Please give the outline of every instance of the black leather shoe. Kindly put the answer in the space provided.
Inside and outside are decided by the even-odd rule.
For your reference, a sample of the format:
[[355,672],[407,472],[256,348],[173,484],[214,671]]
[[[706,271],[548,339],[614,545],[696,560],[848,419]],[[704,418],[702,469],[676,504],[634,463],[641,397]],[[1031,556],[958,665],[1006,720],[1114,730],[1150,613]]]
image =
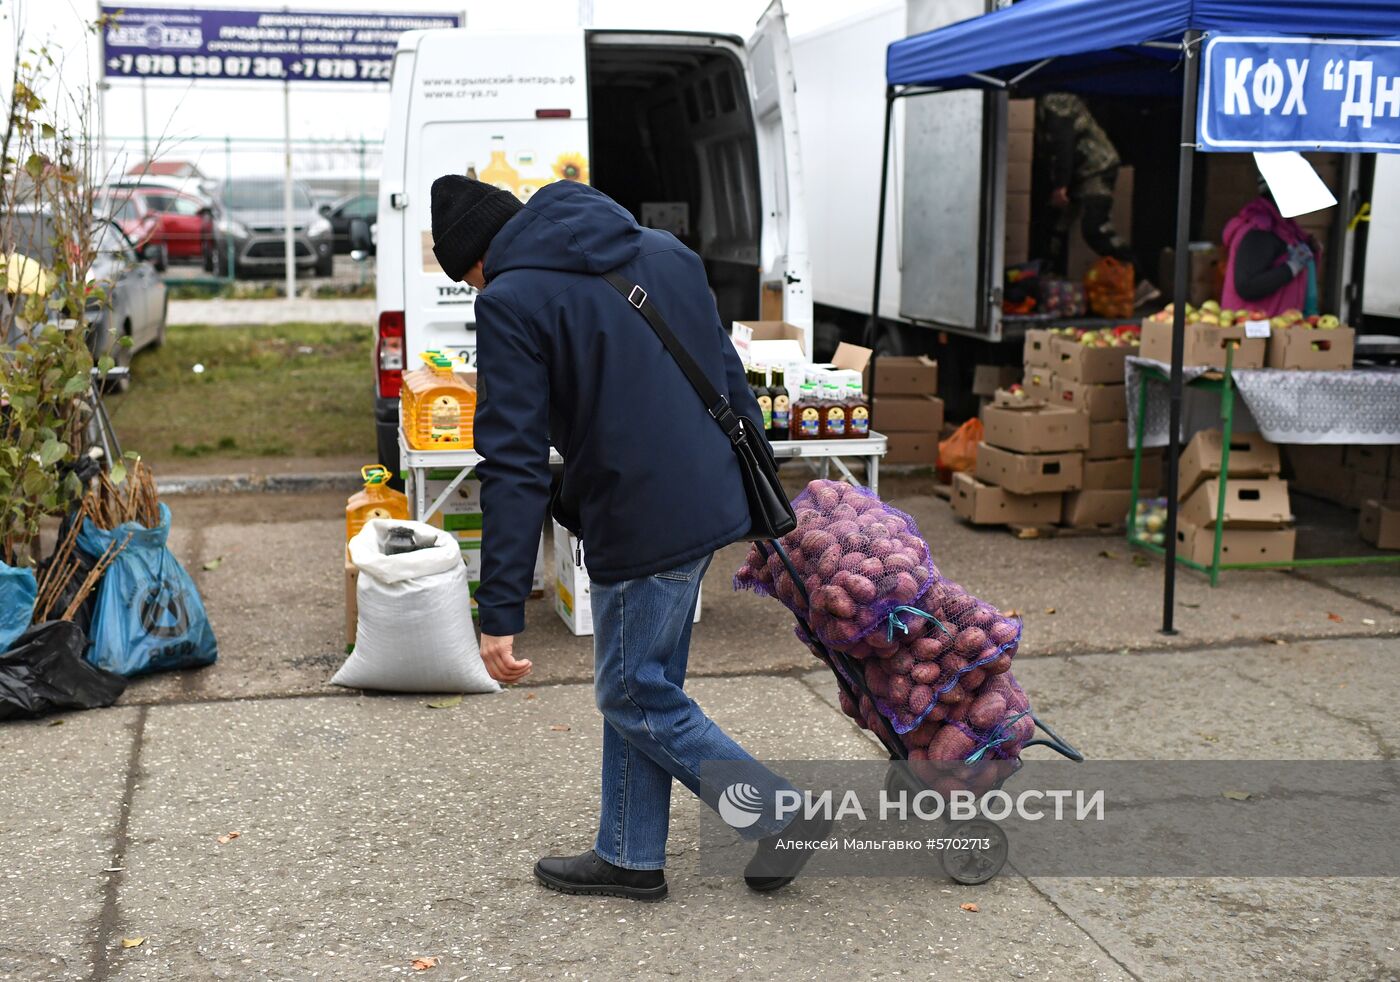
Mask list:
[[809,819],[800,816],[793,819],[781,833],[759,840],[753,857],[746,867],[744,878],[747,885],[755,891],[767,892],[779,889],[794,881],[815,850],[811,848],[777,848],[780,841],[816,843],[828,838],[833,823],[831,818],[820,816]]
[[663,870],[636,870],[616,866],[602,859],[592,849],[576,857],[546,857],[537,861],[534,871],[537,878],[544,886],[563,893],[577,895],[603,895],[652,902],[664,899],[668,891]]

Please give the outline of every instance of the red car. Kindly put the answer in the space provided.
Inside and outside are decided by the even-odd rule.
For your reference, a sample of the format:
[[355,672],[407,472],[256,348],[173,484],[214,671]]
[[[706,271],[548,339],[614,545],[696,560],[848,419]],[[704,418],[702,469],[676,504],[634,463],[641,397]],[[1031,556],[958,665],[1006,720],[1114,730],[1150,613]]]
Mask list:
[[132,198],[139,198],[147,210],[154,215],[157,223],[155,239],[166,246],[171,259],[204,259],[213,234],[212,205],[194,194],[149,185],[130,188]]
[[[159,242],[159,216],[151,210],[149,204],[142,198],[126,189],[116,189],[97,196],[94,201],[94,213],[98,218],[115,221],[140,254],[150,244]],[[162,251],[161,258],[157,263],[158,268],[164,269],[166,253]]]

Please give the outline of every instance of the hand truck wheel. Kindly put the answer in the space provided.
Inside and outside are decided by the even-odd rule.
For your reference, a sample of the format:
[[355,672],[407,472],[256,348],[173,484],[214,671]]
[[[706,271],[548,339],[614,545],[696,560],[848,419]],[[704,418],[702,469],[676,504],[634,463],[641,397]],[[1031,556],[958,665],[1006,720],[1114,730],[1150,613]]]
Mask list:
[[987,819],[975,819],[952,827],[946,835],[955,839],[985,839],[989,841],[986,849],[980,846],[964,849],[947,849],[941,854],[943,869],[951,879],[962,885],[978,885],[990,881],[1002,870],[1008,858],[1009,844],[1007,837],[999,825]]

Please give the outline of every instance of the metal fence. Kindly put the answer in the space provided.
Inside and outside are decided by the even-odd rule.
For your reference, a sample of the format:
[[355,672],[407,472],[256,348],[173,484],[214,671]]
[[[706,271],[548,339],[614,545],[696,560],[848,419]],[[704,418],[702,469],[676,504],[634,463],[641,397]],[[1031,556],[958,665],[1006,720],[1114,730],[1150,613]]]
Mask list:
[[299,139],[291,141],[289,160],[282,138],[200,136],[154,145],[140,137],[112,137],[105,139],[97,162],[106,190],[101,199],[102,215],[118,221],[140,254],[163,266],[168,284],[239,293],[277,292],[351,294],[367,290],[373,282],[373,249],[361,262],[352,257],[357,222],[363,223],[359,235],[374,233],[382,143],[363,139]]

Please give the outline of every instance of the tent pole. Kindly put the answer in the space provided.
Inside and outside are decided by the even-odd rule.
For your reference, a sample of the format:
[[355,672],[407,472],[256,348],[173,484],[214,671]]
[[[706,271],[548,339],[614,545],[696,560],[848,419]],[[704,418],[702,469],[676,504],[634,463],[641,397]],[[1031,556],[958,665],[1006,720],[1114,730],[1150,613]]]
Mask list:
[[1185,321],[1189,287],[1189,250],[1200,48],[1198,44],[1201,32],[1189,29],[1183,39],[1182,51],[1185,60],[1180,137],[1178,197],[1176,223],[1170,387],[1169,437],[1167,463],[1167,520],[1165,534],[1164,592],[1162,634],[1175,634],[1174,619],[1178,513],[1178,465],[1183,394],[1183,354]]
[[[887,86],[881,174],[876,234],[872,300],[870,317],[866,325],[864,341],[866,347],[875,349],[879,328],[879,311],[883,257],[883,247],[892,134],[892,115],[896,96],[893,86]],[[871,391],[866,396],[873,399],[874,373],[873,368],[870,374]]]

